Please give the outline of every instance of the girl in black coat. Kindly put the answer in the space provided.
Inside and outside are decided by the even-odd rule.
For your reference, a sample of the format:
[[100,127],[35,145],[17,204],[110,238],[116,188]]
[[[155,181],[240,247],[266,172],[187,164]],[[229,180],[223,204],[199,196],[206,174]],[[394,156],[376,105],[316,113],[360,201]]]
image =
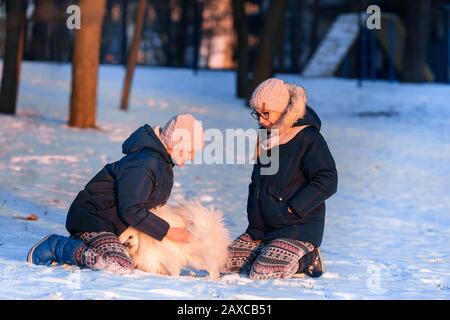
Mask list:
[[[118,161],[108,164],[80,191],[70,207],[66,222],[66,227],[72,237],[49,235],[31,248],[28,254],[28,262],[40,265],[49,265],[54,262],[72,264],[95,269],[104,269],[119,273],[129,273],[135,268],[126,247],[120,243],[118,236],[130,226],[144,232],[160,242],[165,236],[176,242],[188,242],[189,236],[185,228],[171,228],[167,222],[151,212],[151,209],[165,204],[169,197],[173,184],[173,165],[183,166],[185,161],[194,158],[194,152],[203,148],[203,135],[201,126],[192,115],[184,114],[173,118],[162,128],[145,125],[134,132],[122,145],[122,150],[125,156]],[[180,136],[180,132],[187,135],[180,141],[172,141]],[[176,148],[178,143],[190,141],[190,143],[182,143],[180,148]]]
[[[334,160],[323,137],[320,133],[320,120],[313,110],[306,105],[306,94],[303,88],[272,77],[256,87],[250,102],[253,109],[252,113],[264,129],[268,129],[269,137],[258,143],[257,153],[258,157],[253,169],[247,202],[248,226],[246,232],[236,239],[229,247],[229,257],[226,268],[231,272],[248,272],[250,277],[254,279],[285,278],[304,272],[311,276],[320,276],[323,271],[323,264],[319,249],[323,236],[325,220],[325,201],[337,191],[337,173]],[[273,174],[264,174],[262,169],[269,166],[263,164],[259,155],[265,150],[272,156],[270,166],[278,160],[278,170]]]

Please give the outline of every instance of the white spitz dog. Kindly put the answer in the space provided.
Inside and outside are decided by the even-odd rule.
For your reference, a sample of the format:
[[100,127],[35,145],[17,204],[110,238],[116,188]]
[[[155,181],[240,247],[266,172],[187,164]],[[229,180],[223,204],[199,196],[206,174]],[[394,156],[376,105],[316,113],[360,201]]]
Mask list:
[[225,264],[227,256],[227,250],[230,240],[228,231],[224,226],[222,213],[218,211],[207,209],[197,202],[183,202],[177,205],[165,205],[151,211],[169,223],[170,227],[186,228],[190,235],[190,243],[176,243],[166,238],[161,241],[156,240],[150,236],[132,227],[125,230],[119,237],[120,241],[128,247],[132,258],[138,269],[147,272],[168,275],[179,275],[182,267],[191,267],[195,269],[208,271],[210,278],[215,279],[219,278]]

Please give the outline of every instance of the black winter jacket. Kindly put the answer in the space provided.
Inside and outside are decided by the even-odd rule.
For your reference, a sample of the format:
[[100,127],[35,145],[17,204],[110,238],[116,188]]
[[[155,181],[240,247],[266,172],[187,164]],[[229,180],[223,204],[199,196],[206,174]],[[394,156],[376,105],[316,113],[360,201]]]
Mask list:
[[[322,241],[325,221],[325,200],[337,191],[337,172],[334,160],[323,137],[320,133],[321,121],[311,107],[307,107],[307,112],[304,118],[296,122],[293,126],[311,125],[301,131],[290,141],[277,147],[279,152],[280,162],[278,173],[271,175],[261,175],[260,171],[262,166],[258,159],[254,166],[248,195],[247,210],[249,225],[246,232],[256,239],[270,240],[278,238],[289,238],[312,243],[315,247],[319,247]],[[288,213],[289,206],[294,213]]]
[[149,125],[145,125],[133,133],[123,144],[122,149],[125,155],[121,160],[106,165],[85,187],[77,196],[70,207],[66,222],[66,228],[72,234],[80,232],[92,232],[107,231],[120,235],[128,226],[132,226],[158,240],[163,240],[170,226],[167,222],[148,210],[166,203],[170,195],[173,184],[173,163],[166,149]]

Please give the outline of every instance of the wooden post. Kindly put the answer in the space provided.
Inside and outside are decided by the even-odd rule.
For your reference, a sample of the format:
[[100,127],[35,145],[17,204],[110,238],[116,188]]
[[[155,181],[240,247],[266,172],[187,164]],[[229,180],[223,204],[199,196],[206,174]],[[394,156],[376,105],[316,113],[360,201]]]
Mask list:
[[138,52],[141,40],[141,36],[145,18],[145,14],[147,7],[147,0],[139,0],[139,2],[136,17],[136,21],[133,38],[132,45],[128,57],[127,67],[123,90],[122,93],[121,107],[120,105],[121,110],[128,110],[129,99],[133,76],[138,56]]

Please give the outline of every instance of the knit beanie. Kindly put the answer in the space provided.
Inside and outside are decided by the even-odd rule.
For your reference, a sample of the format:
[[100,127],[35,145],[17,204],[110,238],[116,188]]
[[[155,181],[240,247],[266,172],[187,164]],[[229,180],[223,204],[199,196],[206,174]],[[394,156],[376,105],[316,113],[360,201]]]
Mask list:
[[270,78],[258,85],[258,87],[254,91],[251,98],[250,103],[252,108],[261,110],[270,111],[274,111],[282,113],[285,111],[289,103],[290,97],[289,91],[283,80],[278,79],[274,78]]
[[161,140],[167,148],[173,150],[176,148],[189,151],[200,150],[203,148],[203,130],[201,122],[197,120],[191,114],[180,114],[175,116],[168,121],[162,129],[160,136]]

